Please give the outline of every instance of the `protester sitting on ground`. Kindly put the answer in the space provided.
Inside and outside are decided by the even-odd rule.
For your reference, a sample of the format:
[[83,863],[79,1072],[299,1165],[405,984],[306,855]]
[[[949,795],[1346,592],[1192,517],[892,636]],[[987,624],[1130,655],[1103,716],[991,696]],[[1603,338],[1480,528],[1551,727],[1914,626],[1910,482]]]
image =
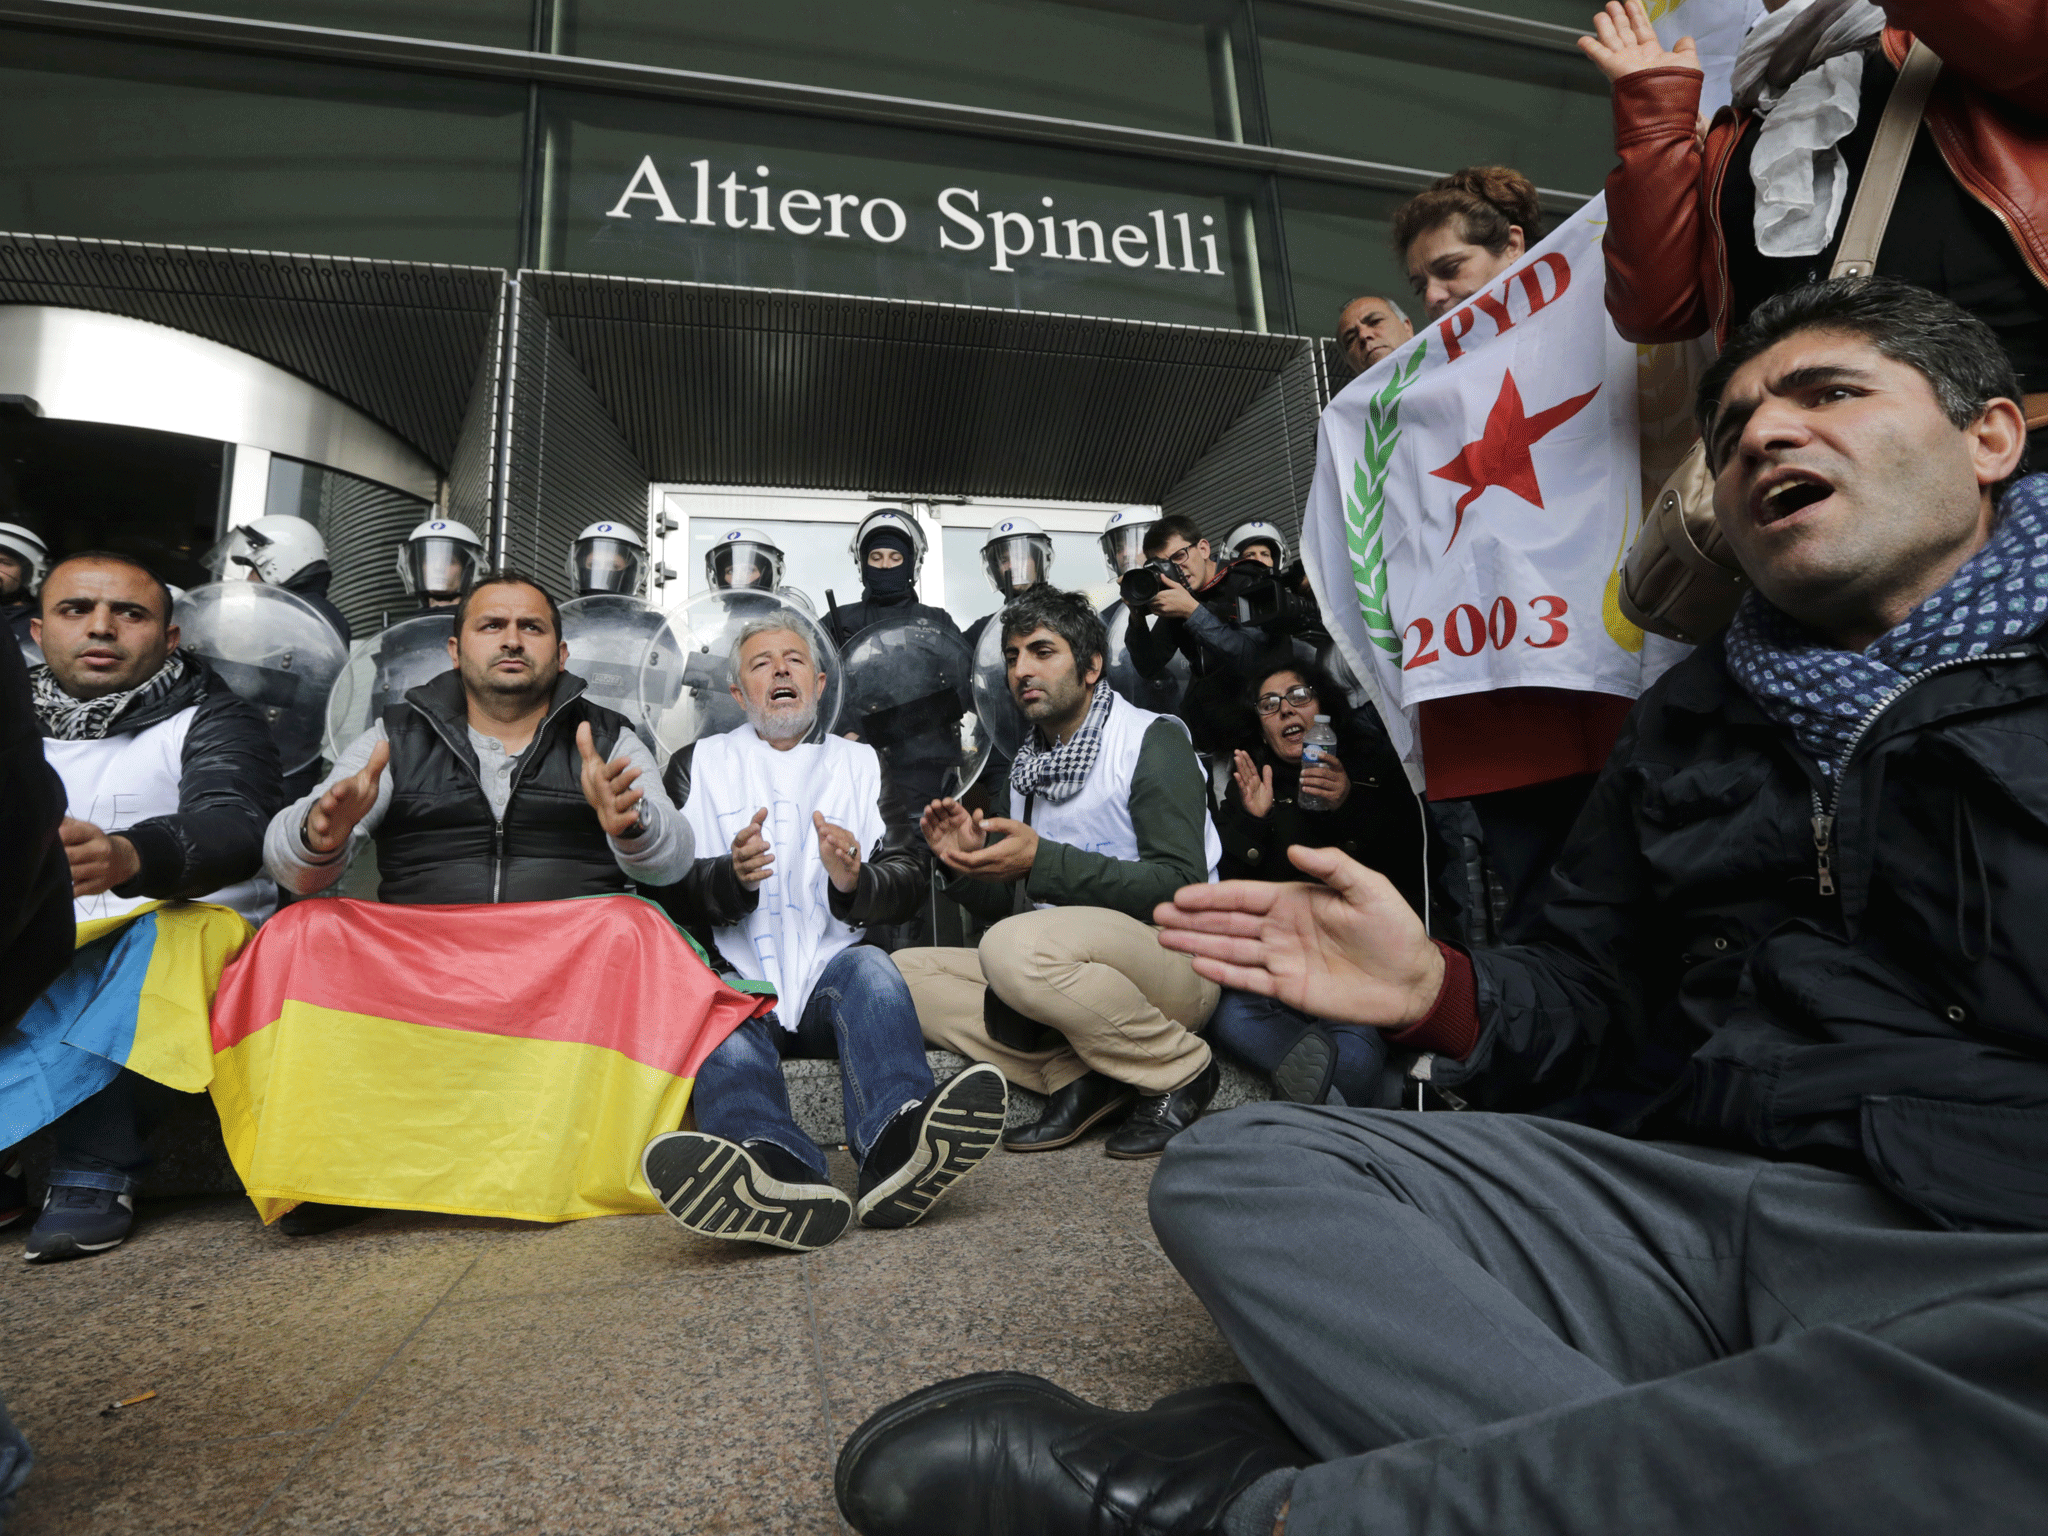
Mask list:
[[[623,718],[585,699],[583,679],[563,670],[566,658],[555,601],[530,578],[501,570],[472,584],[455,610],[449,648],[455,668],[411,690],[347,747],[322,783],[273,817],[264,840],[265,864],[281,886],[301,897],[332,888],[367,842],[376,841],[380,901],[401,904],[456,904],[552,901],[671,884],[688,870],[694,845],[690,828],[659,788],[657,763]],[[288,1236],[309,1235],[361,1217],[361,1210],[309,1202],[286,1214],[279,1225]]]
[[[1245,689],[1246,716],[1255,721],[1255,738],[1232,754],[1232,774],[1215,821],[1223,850],[1218,874],[1230,880],[1284,880],[1296,877],[1286,851],[1292,847],[1335,848],[1388,878],[1417,912],[1422,913],[1425,887],[1423,814],[1390,744],[1361,728],[1332,679],[1282,653],[1269,658],[1270,671]],[[1275,1096],[1296,1102],[1391,1108],[1386,1089],[1387,1045],[1379,1030],[1325,1021],[1258,993],[1225,989],[1208,1026],[1208,1039],[1272,1078]],[[1319,718],[1326,718],[1338,740],[1318,764],[1303,767],[1304,738]],[[1302,792],[1316,798],[1315,809],[1302,804]]]
[[1369,294],[1347,302],[1339,311],[1337,337],[1340,349],[1356,375],[1363,373],[1412,338],[1414,331],[1406,312],[1391,299]]
[[[276,890],[261,874],[262,826],[283,798],[277,752],[262,718],[198,658],[179,649],[168,590],[157,576],[127,556],[87,552],[59,562],[44,579],[33,635],[47,659],[30,674],[44,755],[63,781],[68,806],[61,828],[77,924],[124,917],[154,900],[196,900],[234,909],[240,919],[220,914],[232,949],[276,906]],[[85,1015],[113,1027],[119,999],[140,992],[150,956],[122,951],[118,932],[88,944],[0,1045],[0,1147],[53,1122],[55,1142],[44,1207],[29,1235],[24,1256],[32,1262],[77,1258],[116,1247],[129,1233],[139,1177],[151,1162],[143,1141],[172,1099],[171,1090],[122,1065],[125,1052],[84,1030]],[[119,1020],[133,1033],[134,1005]],[[206,915],[194,912],[188,926],[205,926]]]
[[1830,271],[1892,87],[1916,37],[1942,64],[1885,228],[1878,270],[1953,298],[1996,332],[2019,376],[2034,461],[2048,463],[2048,151],[2048,23],[2038,5],[1996,0],[1963,5],[1934,0],[1822,0],[1794,7],[1777,0],[1744,39],[1734,67],[1734,99],[1703,136],[1696,130],[1703,74],[1690,38],[1666,51],[1638,0],[1607,5],[1580,46],[1613,84],[1618,166],[1607,179],[1606,303],[1621,335],[1639,343],[1681,341],[1712,332],[1722,340],[1770,296]]
[[1219,1074],[1200,1031],[1219,995],[1183,957],[1161,950],[1149,921],[1152,905],[1186,882],[1211,879],[1220,850],[1206,812],[1203,773],[1181,722],[1131,706],[1103,681],[1105,630],[1084,595],[1037,586],[1012,600],[998,615],[1010,692],[1033,729],[987,814],[944,798],[926,807],[921,826],[929,847],[952,873],[947,893],[991,926],[977,949],[937,947],[901,949],[893,957],[908,983],[927,1041],[1000,1067],[1009,1081],[1051,1098],[1040,1120],[1004,1133],[1003,1146],[1019,1153],[1064,1147],[1135,1100],[1130,1116],[1105,1144],[1109,1156],[1151,1157],[1200,1114],[1214,1094]]
[[1883,278],[1799,288],[1761,304],[1699,386],[1717,513],[1754,587],[1732,624],[1649,690],[1564,854],[1542,921],[1520,944],[1466,956],[1432,943],[1388,882],[1331,850],[1296,854],[1317,884],[1192,887],[1160,914],[1165,939],[1213,977],[1357,1022],[1433,1035],[1438,1076],[1490,1113],[1415,1115],[1254,1105],[1180,1138],[1151,1186],[1153,1227],[1291,1436],[1242,1393],[1188,1394],[1141,1415],[1101,1414],[1026,1376],[975,1377],[886,1409],[851,1439],[838,1470],[842,1509],[862,1534],[1069,1531],[1113,1509],[1131,1533],[1172,1530],[1625,1532],[2027,1530],[2037,1522],[2048,1421],[2037,1382],[2048,1347],[2048,981],[2035,918],[2048,896],[2048,837],[2035,792],[2048,744],[2048,475],[2026,477],[2017,381],[1993,331],[1945,299]]
[[[1612,747],[1633,700],[1617,695],[1569,689],[1517,687],[1425,700],[1416,712],[1428,801],[1467,801],[1481,828],[1486,865],[1506,896],[1506,932],[1530,918],[1541,904],[1543,881]],[[1519,171],[1484,165],[1454,172],[1397,210],[1393,223],[1395,244],[1430,320],[1438,319],[1473,298],[1526,254],[1543,234],[1537,188]]]
[[[708,1236],[808,1251],[834,1241],[854,1215],[869,1227],[913,1225],[993,1148],[1004,1123],[1008,1091],[994,1067],[974,1067],[935,1087],[909,990],[886,952],[859,942],[863,927],[902,920],[917,909],[929,885],[930,857],[883,759],[872,746],[831,735],[809,742],[826,682],[800,619],[787,611],[747,621],[733,646],[733,696],[746,710],[747,723],[676,754],[666,778],[701,846],[723,851],[700,860],[662,900],[676,920],[706,931],[703,942],[742,976],[774,987],[777,1009],[742,1023],[700,1068],[695,1096],[697,1130],[658,1137],[644,1151],[647,1180],[683,1227]],[[790,1057],[840,1060],[848,1145],[860,1170],[856,1202],[833,1186],[825,1154],[794,1122],[780,1063]]]

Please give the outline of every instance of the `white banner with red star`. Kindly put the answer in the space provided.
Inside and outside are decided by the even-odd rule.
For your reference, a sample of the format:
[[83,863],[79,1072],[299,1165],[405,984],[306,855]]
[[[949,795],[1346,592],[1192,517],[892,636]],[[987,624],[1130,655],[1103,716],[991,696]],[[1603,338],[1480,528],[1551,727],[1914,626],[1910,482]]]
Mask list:
[[1604,311],[1601,241],[1605,198],[1595,198],[1516,265],[1347,386],[1322,414],[1317,465],[1304,519],[1303,554],[1323,612],[1348,662],[1369,687],[1413,775],[1420,765],[1411,711],[1425,700],[1506,688],[1539,687],[1636,696],[1684,651],[1625,620],[1617,604],[1620,563],[1640,527],[1643,501],[1637,405],[1639,348],[1620,339]]

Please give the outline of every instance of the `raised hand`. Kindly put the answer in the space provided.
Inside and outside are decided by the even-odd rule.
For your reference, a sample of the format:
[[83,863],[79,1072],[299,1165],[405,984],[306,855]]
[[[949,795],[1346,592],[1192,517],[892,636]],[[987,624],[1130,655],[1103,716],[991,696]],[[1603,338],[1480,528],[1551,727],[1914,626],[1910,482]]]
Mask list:
[[1333,755],[1326,753],[1318,763],[1303,768],[1299,781],[1301,792],[1321,796],[1325,807],[1333,810],[1342,806],[1348,799],[1353,785],[1341,761]]
[[390,759],[389,741],[379,741],[375,744],[363,769],[331,786],[306,816],[302,837],[309,850],[317,854],[333,853],[345,844],[350,834],[375,804],[381,774]]
[[732,842],[731,856],[735,872],[743,885],[750,888],[758,886],[772,874],[773,855],[761,830],[768,813],[767,807],[762,807]]
[[1154,912],[1162,946],[1189,954],[1198,973],[1220,985],[1275,998],[1314,1017],[1395,1029],[1423,1019],[1434,1005],[1442,985],[1445,961],[1411,908],[1387,879],[1333,849],[1289,848],[1290,861],[1323,884],[1236,881],[1184,887]]
[[1028,824],[1008,818],[985,818],[979,811],[972,814],[974,830],[981,840],[981,846],[940,856],[949,866],[960,873],[1000,883],[1012,883],[1028,876],[1034,864],[1039,841],[1038,833]]
[[857,887],[861,858],[860,843],[850,832],[827,821],[819,811],[813,811],[813,822],[818,835],[820,856],[834,888],[843,894],[852,894]]
[[971,813],[955,799],[945,798],[930,802],[920,820],[920,830],[935,856],[958,872],[960,867],[956,861],[961,855],[979,850],[985,845],[986,837],[978,816]]
[[130,840],[118,835],[110,835],[94,824],[67,815],[60,821],[60,840],[66,851],[74,897],[90,896],[108,891],[133,879],[139,871],[139,859]]
[[581,759],[581,786],[585,799],[597,814],[605,834],[612,838],[622,838],[640,824],[638,807],[644,797],[643,792],[633,786],[642,771],[622,755],[607,763],[595,753],[591,725],[586,721],[578,726],[575,740]]
[[1610,0],[1593,19],[1595,36],[1578,38],[1578,46],[1611,83],[1648,69],[1671,67],[1701,70],[1700,62],[1693,38],[1683,38],[1668,52],[1657,37],[1640,0]]
[[1271,768],[1256,768],[1247,752],[1238,749],[1233,755],[1233,776],[1245,809],[1252,817],[1263,819],[1270,813],[1274,799]]

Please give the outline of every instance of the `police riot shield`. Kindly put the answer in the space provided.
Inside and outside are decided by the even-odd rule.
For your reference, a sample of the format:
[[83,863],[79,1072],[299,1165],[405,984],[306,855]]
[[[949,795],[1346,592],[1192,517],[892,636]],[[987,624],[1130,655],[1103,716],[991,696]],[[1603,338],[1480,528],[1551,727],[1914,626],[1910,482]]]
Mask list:
[[996,619],[984,626],[975,649],[973,691],[976,711],[993,756],[1005,762],[1012,761],[1025,740],[1031,727],[1009,691],[1006,665],[1003,657],[1000,620]]
[[842,654],[846,693],[838,728],[871,745],[885,758],[914,815],[936,797],[957,795],[972,782],[988,756],[988,743],[974,712],[972,657],[960,631],[927,615],[887,617],[855,634]]
[[1130,703],[1155,713],[1174,714],[1179,710],[1192,674],[1186,658],[1175,649],[1164,671],[1154,677],[1140,668],[1127,644],[1132,610],[1120,601],[1106,617],[1107,645],[1104,673],[1112,689]]
[[[642,698],[642,668],[650,663],[650,649],[663,626],[662,615],[638,599],[618,594],[594,594],[561,604],[561,636],[569,651],[565,670],[584,679],[586,698],[625,717],[652,752],[657,750],[654,728]],[[671,667],[663,685],[650,689],[660,708],[671,708],[682,687],[679,671]]]
[[748,720],[746,709],[732,694],[735,649],[749,625],[779,620],[803,637],[826,680],[804,740],[817,741],[836,728],[845,683],[839,655],[814,618],[796,603],[776,603],[773,595],[756,592],[713,591],[698,594],[666,614],[645,655],[640,674],[640,705],[662,751],[675,754],[704,737],[733,730]]
[[342,750],[411,689],[453,668],[446,644],[453,634],[454,608],[414,616],[389,627],[375,637],[355,643],[348,662],[329,695],[327,710],[327,756],[337,761]]
[[178,598],[172,611],[183,649],[204,658],[236,694],[254,705],[269,726],[287,776],[312,764],[321,755],[327,698],[348,659],[344,641],[319,611],[301,597],[277,587],[245,580],[196,586]]

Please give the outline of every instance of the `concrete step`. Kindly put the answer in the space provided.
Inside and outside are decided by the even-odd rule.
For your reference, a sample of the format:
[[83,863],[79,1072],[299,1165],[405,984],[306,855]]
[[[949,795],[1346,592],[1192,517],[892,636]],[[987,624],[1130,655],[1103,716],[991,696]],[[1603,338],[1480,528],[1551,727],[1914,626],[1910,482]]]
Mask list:
[[[234,1195],[244,1192],[228,1157],[210,1101],[203,1095],[191,1095],[165,1118],[148,1142],[157,1161],[142,1180],[141,1195],[146,1198]],[[826,1149],[844,1143],[845,1133],[840,1067],[835,1060],[796,1060],[783,1064],[794,1119],[812,1140]],[[1266,1079],[1220,1056],[1221,1084],[1210,1109],[1218,1110],[1271,1097]],[[50,1155],[51,1133],[43,1130],[22,1145],[32,1199],[39,1202]],[[1012,1086],[1007,1121],[1012,1126],[1033,1122],[1043,1112],[1044,1097]],[[967,1059],[951,1052],[931,1051],[926,1055],[935,1080],[943,1082],[969,1065]]]

